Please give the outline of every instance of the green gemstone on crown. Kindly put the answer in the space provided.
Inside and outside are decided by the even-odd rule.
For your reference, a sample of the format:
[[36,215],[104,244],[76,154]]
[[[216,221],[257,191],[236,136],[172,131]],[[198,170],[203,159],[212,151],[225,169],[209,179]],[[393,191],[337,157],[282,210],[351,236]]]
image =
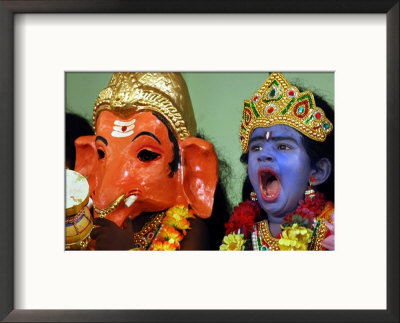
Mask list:
[[257,117],[255,118],[259,118],[260,116],[256,109],[255,105],[252,103],[251,102],[251,107],[255,116]]
[[281,111],[281,115],[282,115],[286,114],[295,101],[295,98],[293,98],[289,103],[284,110]]
[[303,123],[307,124],[312,120],[314,116],[312,115]]

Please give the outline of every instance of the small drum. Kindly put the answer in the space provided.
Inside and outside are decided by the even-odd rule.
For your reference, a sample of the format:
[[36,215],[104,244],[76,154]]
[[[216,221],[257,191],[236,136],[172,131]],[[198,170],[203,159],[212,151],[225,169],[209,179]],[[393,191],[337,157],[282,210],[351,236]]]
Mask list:
[[82,250],[86,249],[90,241],[90,233],[93,227],[93,221],[88,207],[86,206],[89,200],[89,185],[85,177],[77,172],[67,169],[66,172],[66,210],[65,231],[66,237],[65,246],[66,250]]

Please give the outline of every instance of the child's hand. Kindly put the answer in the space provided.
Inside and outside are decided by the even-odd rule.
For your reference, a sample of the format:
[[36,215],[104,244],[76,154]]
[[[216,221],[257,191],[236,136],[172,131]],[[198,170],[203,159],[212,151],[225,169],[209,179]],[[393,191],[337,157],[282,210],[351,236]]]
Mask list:
[[334,225],[335,223],[334,218],[334,214],[332,214],[332,220],[333,224],[329,223],[326,219],[324,222],[330,232],[330,235],[322,241],[322,246],[326,248],[328,250],[334,250],[334,236],[335,238],[334,231]]
[[119,227],[113,222],[105,218],[95,218],[93,222],[96,227],[92,231],[90,235],[93,240],[97,240],[95,246],[96,250],[128,250],[134,248],[133,238],[131,234]]

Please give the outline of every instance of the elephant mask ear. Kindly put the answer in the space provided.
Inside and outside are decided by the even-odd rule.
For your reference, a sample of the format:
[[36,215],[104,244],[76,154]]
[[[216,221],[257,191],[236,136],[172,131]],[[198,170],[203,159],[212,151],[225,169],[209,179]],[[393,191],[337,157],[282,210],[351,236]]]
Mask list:
[[214,200],[214,195],[218,179],[218,161],[216,153],[212,144],[202,139],[192,137],[184,140],[181,144],[183,175],[183,190],[188,203],[192,208],[195,214],[201,218],[207,218],[211,216]]
[[[75,140],[76,153],[75,170],[80,173],[86,177],[89,183],[89,187],[92,189],[94,187],[95,173],[97,165],[98,160],[97,151],[95,145],[95,136],[82,136]],[[91,190],[90,194],[93,192]]]

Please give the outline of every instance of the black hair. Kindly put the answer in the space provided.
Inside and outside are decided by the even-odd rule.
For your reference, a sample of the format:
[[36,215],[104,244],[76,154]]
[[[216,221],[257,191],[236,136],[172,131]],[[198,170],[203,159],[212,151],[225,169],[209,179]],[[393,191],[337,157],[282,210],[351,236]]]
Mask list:
[[173,144],[173,150],[174,156],[173,160],[169,163],[170,170],[169,177],[173,177],[175,172],[177,171],[181,161],[181,159],[179,147],[177,140],[169,125],[163,117],[153,112],[152,112],[154,116],[156,116],[166,127],[168,131],[168,135],[170,140]]
[[71,113],[66,113],[65,124],[65,129],[66,133],[65,142],[66,153],[65,157],[67,165],[70,169],[75,169],[75,164],[76,155],[75,140],[81,136],[94,135],[93,130],[88,121],[84,118],[78,115]]
[[[226,196],[225,184],[229,174],[231,173],[229,165],[223,160],[219,158],[218,160],[219,170],[219,178],[214,195],[214,202],[211,216],[208,218],[203,220],[208,228],[210,235],[210,250],[218,250],[225,233],[225,229],[224,224],[229,220],[230,210],[230,206]],[[163,117],[153,112],[153,115],[157,117],[166,127],[168,130],[169,139],[173,144],[174,156],[173,161],[169,163],[171,171],[169,175],[171,178],[177,170],[181,162],[181,157],[178,143],[176,138],[169,125]],[[206,140],[204,135],[198,133],[197,137]]]
[[334,112],[331,106],[323,99],[319,96],[313,93],[317,107],[320,107],[324,112],[327,119],[331,122],[333,126],[333,130],[326,138],[325,142],[318,142],[311,139],[305,136],[302,136],[305,149],[311,160],[311,165],[315,166],[318,161],[322,158],[327,158],[331,163],[331,172],[327,180],[323,183],[317,186],[317,190],[322,193],[326,196],[327,200],[334,202],[334,134]]
[[[306,136],[302,136],[303,140],[303,144],[307,153],[311,160],[311,165],[315,166],[320,159],[326,157],[331,163],[332,167],[331,174],[325,182],[317,186],[317,190],[325,195],[328,200],[334,202],[334,128],[333,131],[329,134],[324,142],[318,142],[311,139]],[[334,112],[331,106],[323,99],[314,93],[313,94],[316,106],[321,108],[324,112],[327,119],[331,121],[332,125],[334,125]],[[253,188],[247,175],[242,188],[242,199],[244,200],[249,199],[249,196]],[[241,155],[240,160],[243,163],[248,164],[248,153],[246,153]],[[297,86],[300,92],[304,91]]]
[[[210,250],[218,250],[225,235],[225,228],[224,224],[228,222],[230,216],[230,212],[231,206],[228,200],[225,187],[227,186],[229,177],[231,173],[231,168],[228,163],[217,154],[218,158],[219,177],[214,196],[214,202],[211,216],[204,221],[208,228],[210,235]],[[204,134],[198,134],[197,137],[211,142]]]

